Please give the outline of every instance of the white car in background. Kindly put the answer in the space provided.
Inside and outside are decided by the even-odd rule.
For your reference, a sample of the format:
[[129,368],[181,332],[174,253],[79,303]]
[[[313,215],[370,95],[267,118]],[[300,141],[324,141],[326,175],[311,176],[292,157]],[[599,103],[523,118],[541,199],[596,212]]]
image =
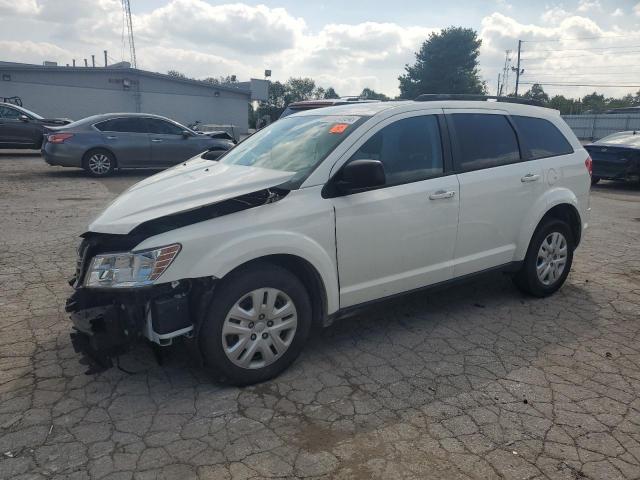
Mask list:
[[359,307],[403,293],[443,284],[495,269],[511,272],[517,287],[540,298],[559,290],[570,272],[573,254],[588,223],[591,159],[557,111],[518,103],[518,99],[470,100],[428,94],[413,101],[354,104],[298,113],[277,121],[241,143],[216,162],[198,157],[137,183],[108,206],[83,235],[72,296],[66,304],[74,322],[74,347],[93,359],[93,371],[111,366],[111,359],[144,338],[161,346],[183,336],[201,353],[204,364],[222,380],[239,385],[264,381],[283,371],[301,352],[313,324],[325,325]]

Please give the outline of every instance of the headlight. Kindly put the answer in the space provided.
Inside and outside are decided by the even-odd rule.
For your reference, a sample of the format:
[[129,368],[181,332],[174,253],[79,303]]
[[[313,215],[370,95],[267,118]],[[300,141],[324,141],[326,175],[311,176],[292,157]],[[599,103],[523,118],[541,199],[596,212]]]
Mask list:
[[133,252],[108,253],[95,256],[92,260],[85,278],[85,287],[122,288],[139,287],[152,284],[170,265],[181,249],[181,244],[174,244],[167,246],[148,250]]

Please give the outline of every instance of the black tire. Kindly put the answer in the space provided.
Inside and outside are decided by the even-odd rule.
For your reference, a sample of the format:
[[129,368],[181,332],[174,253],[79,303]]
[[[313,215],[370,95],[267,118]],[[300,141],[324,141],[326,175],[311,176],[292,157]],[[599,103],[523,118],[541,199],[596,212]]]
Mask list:
[[[519,272],[516,273],[513,278],[515,285],[524,293],[537,297],[545,297],[552,294],[562,287],[571,269],[575,242],[570,227],[563,221],[551,218],[542,221],[534,233],[532,238],[523,264]],[[567,248],[567,255],[564,269],[558,278],[547,286],[538,277],[537,271],[538,253],[541,247],[542,243],[548,236],[555,232],[562,234],[566,240]]]
[[[300,280],[288,270],[279,266],[265,262],[261,262],[238,270],[225,277],[217,288],[201,329],[198,339],[205,365],[217,381],[238,386],[249,385],[265,381],[276,376],[286,369],[299,355],[308,337],[312,321],[312,309],[308,293]],[[227,356],[223,349],[223,326],[228,313],[234,305],[250,292],[262,288],[274,288],[283,292],[291,299],[297,312],[297,327],[288,349],[272,363],[263,367],[249,369],[234,364]]]
[[[93,177],[106,177],[112,175],[117,165],[115,156],[109,151],[105,149],[93,149],[84,154],[82,165],[86,172]],[[98,165],[94,166],[94,156],[96,159],[100,157],[101,165],[107,168],[98,168]]]
[[595,185],[599,183],[600,179],[601,181],[600,177],[594,176],[592,176],[591,179],[591,185]]

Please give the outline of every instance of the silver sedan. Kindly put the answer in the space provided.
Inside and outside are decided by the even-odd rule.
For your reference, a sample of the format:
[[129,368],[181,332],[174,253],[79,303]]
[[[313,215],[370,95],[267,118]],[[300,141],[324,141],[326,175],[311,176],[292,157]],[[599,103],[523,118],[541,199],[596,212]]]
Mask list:
[[235,145],[235,141],[225,132],[198,133],[176,122],[161,116],[147,114],[111,113],[88,117],[65,126],[51,129],[44,137],[41,152],[46,162],[51,165],[84,168],[91,176],[106,176],[112,174],[116,169],[133,168],[164,168],[177,164],[203,152],[206,158],[215,159]]

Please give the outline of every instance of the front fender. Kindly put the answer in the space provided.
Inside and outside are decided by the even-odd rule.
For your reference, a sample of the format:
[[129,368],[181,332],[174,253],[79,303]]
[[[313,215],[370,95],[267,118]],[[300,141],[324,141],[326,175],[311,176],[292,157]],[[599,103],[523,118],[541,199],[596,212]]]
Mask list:
[[516,251],[514,257],[514,261],[520,261],[525,258],[530,241],[536,228],[546,213],[555,206],[563,204],[568,204],[574,207],[578,213],[580,212],[578,199],[574,193],[569,189],[564,187],[556,187],[548,190],[532,205],[524,219],[519,233]]
[[331,314],[339,309],[339,299],[337,271],[334,259],[330,254],[336,249],[330,250],[308,236],[296,233],[284,231],[262,231],[257,233],[237,237],[230,241],[213,247],[203,256],[175,263],[162,275],[162,281],[166,282],[188,278],[196,278],[210,276],[222,278],[236,268],[248,262],[272,255],[290,255],[298,257],[308,262],[317,272],[324,283],[327,299],[327,313]]

